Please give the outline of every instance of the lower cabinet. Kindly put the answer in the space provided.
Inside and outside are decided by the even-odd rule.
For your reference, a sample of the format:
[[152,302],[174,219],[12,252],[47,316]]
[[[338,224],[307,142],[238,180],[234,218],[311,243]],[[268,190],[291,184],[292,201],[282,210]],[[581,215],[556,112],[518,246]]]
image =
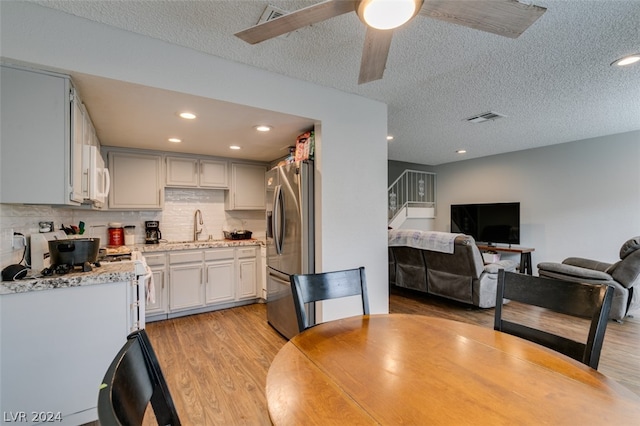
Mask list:
[[153,298],[147,297],[146,306],[146,322],[153,321],[153,315],[162,315],[167,313],[167,288],[168,286],[166,280],[167,275],[166,264],[167,266],[166,254],[162,253],[163,254],[147,254],[145,258],[148,265],[151,270],[153,278]]
[[204,306],[203,269],[203,251],[197,250],[169,254],[169,307],[170,311],[176,311],[191,308],[198,308]]
[[175,251],[163,253],[145,254],[146,261],[153,273],[155,301],[146,303],[146,320],[151,321],[247,304],[259,299],[258,278],[258,246],[211,248],[201,250],[193,250]]
[[237,254],[238,258],[237,267],[239,274],[236,287],[238,299],[256,298],[258,294],[257,284],[258,280],[257,267],[257,247],[252,247],[250,248],[241,248],[237,249]]
[[208,250],[204,252],[205,259],[206,275],[205,298],[207,304],[210,304],[233,301],[235,298],[235,251],[234,249],[218,249],[216,250]]

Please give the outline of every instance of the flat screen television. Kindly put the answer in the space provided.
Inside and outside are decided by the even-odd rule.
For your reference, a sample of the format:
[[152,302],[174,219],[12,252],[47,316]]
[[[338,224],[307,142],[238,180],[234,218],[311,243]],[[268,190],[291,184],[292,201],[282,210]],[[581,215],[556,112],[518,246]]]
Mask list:
[[508,203],[466,204],[456,205],[451,205],[451,233],[463,233],[471,236],[478,242],[488,243],[489,245],[500,244],[520,244],[520,202],[510,202]]

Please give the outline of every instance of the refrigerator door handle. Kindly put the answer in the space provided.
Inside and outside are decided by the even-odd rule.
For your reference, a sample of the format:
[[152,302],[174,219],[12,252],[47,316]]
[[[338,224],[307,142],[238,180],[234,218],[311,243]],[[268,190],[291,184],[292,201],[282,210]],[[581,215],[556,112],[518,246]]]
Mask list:
[[289,277],[285,275],[272,272],[269,273],[269,274],[271,278],[272,279],[280,284],[287,286],[291,285]]
[[282,191],[282,186],[278,185],[275,189],[273,208],[273,214],[272,218],[273,222],[272,229],[273,227],[273,235],[275,248],[277,254],[282,254],[282,250],[284,241],[284,228],[285,220],[284,203]]

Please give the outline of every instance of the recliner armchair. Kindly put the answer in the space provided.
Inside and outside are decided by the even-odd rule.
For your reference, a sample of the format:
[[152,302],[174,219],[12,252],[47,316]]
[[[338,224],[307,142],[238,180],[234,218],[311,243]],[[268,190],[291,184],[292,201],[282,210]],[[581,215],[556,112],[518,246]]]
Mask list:
[[596,284],[606,284],[614,287],[614,294],[609,318],[619,321],[636,310],[640,308],[640,235],[625,242],[622,246],[619,253],[620,261],[613,264],[584,258],[570,257],[566,259],[561,263],[545,262],[537,264],[539,276],[559,279],[567,281],[573,281]]

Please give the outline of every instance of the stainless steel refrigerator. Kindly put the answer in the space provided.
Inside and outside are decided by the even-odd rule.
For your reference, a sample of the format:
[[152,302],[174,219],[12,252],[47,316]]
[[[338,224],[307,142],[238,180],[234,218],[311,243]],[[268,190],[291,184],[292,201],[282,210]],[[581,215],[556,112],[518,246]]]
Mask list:
[[[289,339],[299,333],[290,284],[290,274],[314,273],[314,185],[313,181],[314,169],[312,161],[302,161],[279,166],[266,173],[267,203],[266,221],[267,225],[266,235],[267,251],[267,320],[276,330]],[[307,304],[307,310],[311,319],[315,318],[314,304]]]

